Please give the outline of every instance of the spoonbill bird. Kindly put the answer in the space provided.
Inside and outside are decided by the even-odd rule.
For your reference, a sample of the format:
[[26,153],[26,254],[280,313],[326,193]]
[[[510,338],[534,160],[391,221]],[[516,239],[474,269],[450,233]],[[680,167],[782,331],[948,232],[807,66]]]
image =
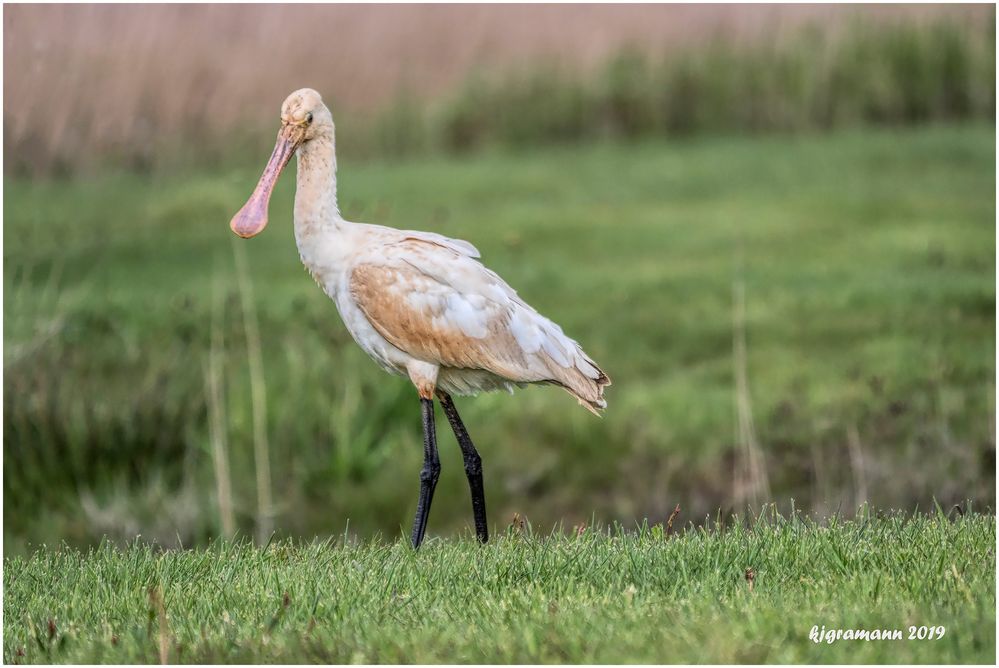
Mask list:
[[345,221],[337,207],[335,135],[332,115],[317,91],[306,88],[293,92],[281,106],[281,123],[274,150],[252,195],[231,220],[230,227],[239,237],[252,238],[266,227],[269,197],[281,172],[296,152],[298,157],[297,188],[294,207],[294,232],[301,260],[315,280],[336,305],[344,323],[357,344],[387,372],[410,378],[421,400],[424,452],[418,504],[412,532],[412,546],[417,549],[423,540],[432,499],[440,471],[434,423],[434,395],[439,400],[462,451],[471,496],[477,539],[484,543],[488,538],[481,460],[450,396],[548,383],[563,388],[594,414],[607,407],[602,393],[611,380],[561,328],[524,302],[508,284],[478,261],[479,253],[470,243],[429,232],[403,230]]

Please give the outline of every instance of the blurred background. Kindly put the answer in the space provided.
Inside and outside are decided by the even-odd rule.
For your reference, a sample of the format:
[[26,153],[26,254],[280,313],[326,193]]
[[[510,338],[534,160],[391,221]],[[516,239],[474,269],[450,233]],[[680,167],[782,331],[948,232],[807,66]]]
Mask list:
[[[554,524],[663,522],[678,504],[682,523],[770,501],[825,516],[859,507],[921,509],[995,499],[995,15],[993,6],[684,6],[103,6],[4,6],[4,549],[9,555],[43,543],[93,544],[104,536],[190,546],[224,535],[399,535],[413,519],[421,458],[419,405],[408,381],[386,376],[355,347],[330,302],[302,270],[290,228],[295,178],[286,176],[273,197],[269,230],[251,242],[236,242],[226,224],[250,192],[272,146],[283,97],[303,85],[319,89],[337,121],[341,208],[348,219],[432,231],[470,240],[523,297],[578,339],[614,380],[605,418],[596,420],[559,391],[538,388],[457,401],[484,460],[490,522],[495,532],[519,516],[546,530]],[[438,430],[443,469],[430,526],[431,535],[469,531],[471,512],[459,451],[442,420]]]

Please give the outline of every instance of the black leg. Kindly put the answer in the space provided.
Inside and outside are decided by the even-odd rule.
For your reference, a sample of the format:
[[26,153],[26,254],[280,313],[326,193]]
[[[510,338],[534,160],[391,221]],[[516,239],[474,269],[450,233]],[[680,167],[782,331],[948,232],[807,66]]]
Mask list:
[[463,454],[465,470],[471,493],[474,520],[477,538],[482,543],[486,543],[488,539],[488,534],[481,459],[466,429],[450,396],[446,392],[438,391],[438,395],[444,412],[448,419]]
[[436,442],[433,399],[421,399],[422,419],[424,438],[424,464],[420,474],[420,494],[412,534],[412,545],[416,550],[423,541],[434,491],[440,474],[440,466]]

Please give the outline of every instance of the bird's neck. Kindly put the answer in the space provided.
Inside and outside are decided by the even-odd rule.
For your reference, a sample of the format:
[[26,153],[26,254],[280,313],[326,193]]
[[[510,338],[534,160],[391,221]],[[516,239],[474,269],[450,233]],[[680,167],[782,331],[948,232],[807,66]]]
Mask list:
[[315,138],[304,144],[298,152],[297,187],[295,202],[295,219],[296,233],[300,227],[310,230],[319,230],[323,228],[335,227],[341,218],[337,203],[336,182],[336,159],[333,138]]
[[294,213],[294,223],[296,242],[303,262],[313,275],[322,268],[321,263],[330,261],[329,243],[347,224],[342,218],[338,209],[336,189],[336,161],[333,137],[320,137],[307,142],[298,151],[297,186]]

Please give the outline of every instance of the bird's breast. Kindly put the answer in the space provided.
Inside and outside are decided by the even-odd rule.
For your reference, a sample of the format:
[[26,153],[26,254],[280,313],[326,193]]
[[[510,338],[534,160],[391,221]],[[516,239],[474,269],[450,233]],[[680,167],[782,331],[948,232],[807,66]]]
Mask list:
[[338,288],[345,270],[342,249],[335,241],[334,235],[324,234],[319,230],[308,226],[296,224],[295,235],[301,262],[310,275],[331,299],[335,300]]

